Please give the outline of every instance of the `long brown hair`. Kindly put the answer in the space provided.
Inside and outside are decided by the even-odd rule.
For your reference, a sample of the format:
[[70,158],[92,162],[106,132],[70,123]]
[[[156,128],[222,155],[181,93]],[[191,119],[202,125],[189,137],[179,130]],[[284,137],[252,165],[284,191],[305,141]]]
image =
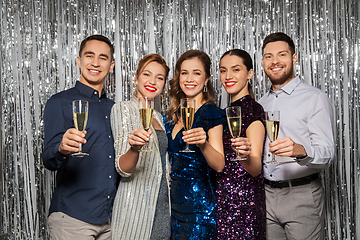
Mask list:
[[[186,98],[185,94],[182,90],[180,86],[179,82],[181,67],[182,63],[186,60],[196,58],[200,60],[204,68],[206,76],[206,79],[210,78],[211,74],[210,73],[211,61],[209,56],[205,52],[198,50],[188,50],[179,57],[176,63],[175,68],[174,78],[169,81],[170,86],[169,95],[172,101],[172,102],[167,111],[168,121],[174,121],[175,123],[178,121],[180,102],[180,98]],[[203,93],[203,100],[207,102],[215,103],[214,99],[215,95],[213,86],[210,80],[206,83],[207,91]]]
[[[158,54],[148,54],[141,58],[138,64],[137,69],[135,74],[137,78],[138,77],[149,63],[154,62],[156,62],[163,66],[163,67],[165,70],[165,81],[168,77],[168,75],[170,70],[165,60]],[[134,92],[134,96],[138,95],[137,94],[137,88]]]
[[[233,49],[224,53],[220,59],[220,61],[226,56],[228,55],[231,56],[233,55],[238,57],[242,59],[244,65],[246,66],[248,72],[249,71],[252,69],[253,69],[253,65],[251,57],[246,51],[238,49]],[[248,87],[249,94],[255,101],[255,95],[253,91],[252,86],[249,78]]]

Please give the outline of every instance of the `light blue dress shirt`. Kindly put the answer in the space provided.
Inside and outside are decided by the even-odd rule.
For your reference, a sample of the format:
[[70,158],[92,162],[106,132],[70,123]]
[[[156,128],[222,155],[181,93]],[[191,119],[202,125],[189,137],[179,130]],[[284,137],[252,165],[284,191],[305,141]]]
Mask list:
[[259,100],[265,111],[280,111],[280,126],[278,138],[289,137],[295,142],[302,145],[306,149],[307,156],[301,159],[286,157],[276,156],[276,160],[283,164],[265,164],[270,161],[272,156],[269,150],[269,139],[266,138],[264,153],[264,177],[269,180],[274,181],[295,179],[313,174],[326,167],[332,162],[334,155],[334,144],[332,122],[333,113],[331,105],[327,96],[319,89],[302,82],[298,76],[282,87],[276,93],[270,90]]

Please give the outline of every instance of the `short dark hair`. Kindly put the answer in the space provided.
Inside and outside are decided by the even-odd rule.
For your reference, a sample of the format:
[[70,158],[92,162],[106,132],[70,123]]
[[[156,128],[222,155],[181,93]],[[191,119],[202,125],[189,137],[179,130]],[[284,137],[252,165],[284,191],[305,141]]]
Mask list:
[[288,43],[291,53],[292,56],[295,52],[295,46],[293,41],[289,36],[282,32],[275,32],[277,33],[272,33],[265,37],[264,42],[263,40],[262,51],[262,56],[264,53],[264,49],[267,44],[272,42],[283,41],[287,43]]
[[110,57],[110,61],[113,61],[114,57],[113,58],[114,52],[114,47],[110,40],[106,37],[102,35],[91,35],[86,38],[81,42],[79,51],[79,55],[80,57],[85,46],[88,41],[95,40],[104,42],[109,45],[111,55]]

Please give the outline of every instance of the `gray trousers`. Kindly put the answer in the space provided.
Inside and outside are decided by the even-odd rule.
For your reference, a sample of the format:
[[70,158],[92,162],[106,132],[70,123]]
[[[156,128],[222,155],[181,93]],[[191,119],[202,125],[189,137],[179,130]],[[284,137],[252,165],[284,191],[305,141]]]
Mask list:
[[324,191],[320,179],[317,179],[308,184],[293,187],[279,188],[273,188],[265,184],[266,200],[266,209],[267,213],[266,217],[267,233],[267,239],[274,240],[303,240],[324,239]]
[[111,235],[110,230],[110,223],[98,224],[92,224],[81,221],[71,217],[61,212],[54,212],[49,216],[48,221],[49,232],[52,240],[109,240]]

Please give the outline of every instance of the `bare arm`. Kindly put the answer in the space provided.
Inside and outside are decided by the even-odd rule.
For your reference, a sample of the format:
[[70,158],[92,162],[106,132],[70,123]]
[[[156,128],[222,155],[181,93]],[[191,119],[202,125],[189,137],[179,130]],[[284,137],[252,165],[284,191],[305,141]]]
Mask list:
[[263,145],[265,133],[265,129],[263,124],[258,120],[250,124],[246,131],[247,138],[240,138],[232,139],[232,145],[237,147],[237,150],[241,157],[246,157],[249,159],[241,162],[246,171],[252,175],[253,177],[258,176],[262,168],[262,159]]
[[191,144],[195,144],[199,147],[203,154],[209,166],[218,172],[222,171],[225,165],[225,161],[224,157],[222,137],[223,131],[223,125],[219,125],[212,128],[208,130],[208,140],[206,140],[206,134],[203,128],[197,128],[186,131],[183,132],[183,139],[186,143]]

